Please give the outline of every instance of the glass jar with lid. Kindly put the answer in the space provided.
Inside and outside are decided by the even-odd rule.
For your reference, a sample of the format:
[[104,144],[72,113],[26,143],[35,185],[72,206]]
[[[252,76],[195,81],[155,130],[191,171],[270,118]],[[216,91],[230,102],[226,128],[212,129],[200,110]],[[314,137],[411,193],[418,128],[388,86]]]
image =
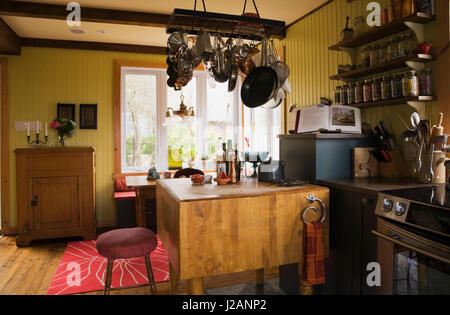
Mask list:
[[366,80],[364,81],[363,94],[363,100],[365,103],[373,101],[372,100],[372,80]]
[[403,75],[401,74],[394,74],[391,81],[392,97],[394,99],[403,97],[403,88],[402,83]]
[[340,105],[341,103],[341,86],[337,86],[335,90],[334,91],[334,102],[336,105]]
[[392,76],[384,76],[382,81],[381,84],[381,89],[382,99],[384,100],[388,100],[392,98],[392,87],[391,89]]
[[356,84],[354,83],[350,83],[347,91],[348,101],[347,103],[350,105],[355,104],[355,88]]
[[362,67],[370,67],[370,46],[365,46],[361,52],[361,63]]
[[344,85],[340,91],[341,92],[340,95],[341,105],[347,105],[348,103],[348,85]]
[[386,60],[387,50],[387,43],[381,43],[380,45],[379,54],[379,58],[378,62],[379,64],[383,64],[386,63],[387,59]]
[[379,61],[380,45],[378,44],[371,46],[370,53],[370,65],[371,67],[375,66],[379,64]]
[[419,83],[420,95],[427,96],[432,96],[433,94],[432,81],[432,70],[430,69],[423,69],[419,74]]
[[419,96],[419,79],[416,73],[416,71],[412,70],[413,71],[409,71],[405,72],[402,80],[403,92],[403,96],[406,97],[414,97]]
[[407,41],[407,36],[405,33],[404,35],[400,35],[398,43],[398,56],[399,58],[404,57],[408,54],[406,54],[406,50],[408,39]]
[[388,51],[387,55],[387,59],[390,60],[392,60],[398,58],[398,47],[399,37],[393,37],[389,42],[387,51]]
[[362,81],[357,81],[355,87],[355,103],[358,104],[363,103],[364,101],[364,82]]
[[372,100],[376,102],[376,101],[380,101],[382,99],[381,90],[381,82],[382,82],[381,78],[375,78],[372,83]]

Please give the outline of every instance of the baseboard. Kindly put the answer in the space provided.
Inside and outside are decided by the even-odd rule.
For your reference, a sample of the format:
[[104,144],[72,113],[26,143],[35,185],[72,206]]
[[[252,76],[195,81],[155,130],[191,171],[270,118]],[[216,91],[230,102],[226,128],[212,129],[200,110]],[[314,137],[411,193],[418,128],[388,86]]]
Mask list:
[[13,235],[17,235],[18,231],[17,227],[5,227],[4,229],[0,230],[0,234],[7,235],[5,236]]

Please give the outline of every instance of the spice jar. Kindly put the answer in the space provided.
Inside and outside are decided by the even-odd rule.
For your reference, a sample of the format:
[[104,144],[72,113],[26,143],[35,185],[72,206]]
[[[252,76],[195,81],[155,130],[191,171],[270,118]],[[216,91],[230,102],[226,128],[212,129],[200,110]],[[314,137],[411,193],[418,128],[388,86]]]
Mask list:
[[386,60],[387,48],[387,43],[381,43],[380,45],[379,54],[379,58],[378,62],[379,64],[383,64],[386,63],[387,59]]
[[356,81],[355,92],[355,102],[356,104],[363,103],[364,101],[364,82],[362,81],[358,81],[357,83]]
[[403,96],[403,88],[402,83],[403,75],[401,74],[396,74],[392,77],[391,84],[392,94],[392,98],[399,98]]
[[388,48],[387,58],[388,60],[392,60],[398,58],[398,47],[399,37],[394,37],[389,41]]
[[430,96],[433,95],[432,82],[432,70],[430,69],[423,69],[419,74],[419,80],[420,84],[419,85],[420,91],[420,95],[426,96]]
[[419,96],[419,80],[417,74],[416,76],[416,71],[412,70],[404,73],[404,76],[402,80],[403,92],[403,96],[406,97],[412,97]]
[[370,53],[370,66],[372,67],[379,64],[379,56],[380,46],[381,45],[377,44],[373,46],[371,46]]
[[382,97],[381,94],[381,82],[382,82],[381,78],[377,78],[373,80],[372,87],[372,100],[375,101],[380,101]]
[[366,46],[361,52],[361,63],[362,67],[370,67],[370,46]]
[[340,92],[340,95],[341,105],[347,105],[348,103],[348,85],[343,85],[342,88]]
[[355,104],[355,83],[350,83],[347,91],[348,101],[347,103],[350,105],[353,104]]
[[370,80],[365,80],[363,91],[363,100],[365,103],[373,101],[372,100],[372,81]]
[[341,104],[341,86],[337,86],[335,90],[334,91],[334,103],[338,105]]
[[384,76],[382,81],[381,84],[381,89],[382,99],[384,100],[388,100],[392,98],[392,90],[391,85],[392,77],[390,76]]

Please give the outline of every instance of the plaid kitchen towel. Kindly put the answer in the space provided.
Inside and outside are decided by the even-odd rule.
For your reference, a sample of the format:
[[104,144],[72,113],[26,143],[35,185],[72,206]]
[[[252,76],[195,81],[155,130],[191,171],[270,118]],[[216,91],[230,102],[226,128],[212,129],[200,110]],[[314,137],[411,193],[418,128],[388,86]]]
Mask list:
[[303,280],[307,281],[311,285],[316,285],[325,283],[324,251],[323,232],[322,222],[317,222],[315,223],[305,223],[304,232],[304,245]]

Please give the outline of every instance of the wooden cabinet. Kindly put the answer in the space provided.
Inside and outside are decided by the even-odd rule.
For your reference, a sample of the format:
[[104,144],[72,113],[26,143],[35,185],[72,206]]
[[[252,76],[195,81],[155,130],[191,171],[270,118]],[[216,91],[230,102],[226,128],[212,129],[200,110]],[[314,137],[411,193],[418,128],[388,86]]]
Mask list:
[[17,195],[18,227],[17,246],[27,246],[32,240],[65,237],[80,236],[86,239],[96,239],[95,206],[95,150],[91,147],[81,148],[72,147],[68,148],[26,148],[16,149]]

